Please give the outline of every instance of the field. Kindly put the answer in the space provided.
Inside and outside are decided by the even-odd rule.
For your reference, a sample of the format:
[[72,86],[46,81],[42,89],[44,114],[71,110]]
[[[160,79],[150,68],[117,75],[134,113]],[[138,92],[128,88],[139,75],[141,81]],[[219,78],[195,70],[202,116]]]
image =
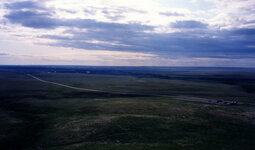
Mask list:
[[[158,67],[92,67],[70,66],[0,66],[0,150],[7,150],[123,150],[167,150],[171,149],[212,150],[250,150],[255,149],[255,69],[231,68],[210,68]],[[103,92],[79,90],[42,82],[27,75],[30,74],[46,81],[64,84],[70,86],[80,88],[98,90]],[[205,102],[194,102],[198,98],[204,98]],[[210,103],[206,100],[215,100],[217,103]],[[231,102],[229,104],[220,102]]]

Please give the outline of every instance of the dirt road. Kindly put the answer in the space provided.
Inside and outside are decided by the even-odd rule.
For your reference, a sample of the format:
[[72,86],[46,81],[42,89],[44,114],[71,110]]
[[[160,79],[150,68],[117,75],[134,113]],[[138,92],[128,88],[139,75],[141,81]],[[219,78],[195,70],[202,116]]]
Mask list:
[[72,89],[77,90],[83,91],[96,92],[101,92],[106,93],[104,91],[91,89],[81,88],[71,86],[59,83],[49,81],[43,80],[30,74],[26,74],[29,76],[37,80],[42,82],[56,85]]
[[83,91],[92,92],[96,92],[112,94],[128,95],[145,96],[162,97],[167,97],[172,98],[178,100],[194,102],[206,103],[219,105],[223,105],[240,104],[244,104],[244,103],[232,101],[228,101],[213,99],[202,98],[187,96],[177,96],[161,95],[143,94],[130,93],[114,92],[105,91],[93,89],[81,88],[71,86],[55,82],[43,80],[30,74],[26,74],[29,76],[33,78],[34,79],[38,80],[38,81],[46,83],[60,86],[76,90]]

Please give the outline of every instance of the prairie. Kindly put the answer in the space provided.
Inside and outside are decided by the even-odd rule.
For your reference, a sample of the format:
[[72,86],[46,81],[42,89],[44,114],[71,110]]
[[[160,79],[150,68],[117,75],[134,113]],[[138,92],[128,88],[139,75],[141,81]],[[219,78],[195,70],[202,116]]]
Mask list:
[[[238,68],[187,68],[155,67],[90,67],[68,66],[0,66],[0,149],[11,150],[32,150],[36,149],[59,150],[65,149],[70,150],[93,149],[101,150],[130,149],[134,150],[151,149],[224,149],[248,150],[255,149],[254,139],[255,135],[255,70]],[[226,104],[188,101],[174,98],[180,96],[240,102],[242,104]],[[26,74],[31,74],[43,80],[59,83],[80,88],[93,89],[104,91],[100,92],[81,91],[60,86],[41,82],[32,78]],[[168,97],[157,95],[167,95]]]

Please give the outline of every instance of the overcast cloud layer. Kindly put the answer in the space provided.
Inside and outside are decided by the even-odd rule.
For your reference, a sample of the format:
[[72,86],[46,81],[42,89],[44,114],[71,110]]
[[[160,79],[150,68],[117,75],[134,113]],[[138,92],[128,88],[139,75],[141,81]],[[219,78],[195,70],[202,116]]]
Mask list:
[[89,65],[141,65],[154,66],[158,65],[171,66],[212,66],[255,67],[255,0],[180,0],[176,1],[172,0],[98,0],[53,0],[37,1],[11,0],[13,1],[1,0],[0,5],[0,64],[16,64]]

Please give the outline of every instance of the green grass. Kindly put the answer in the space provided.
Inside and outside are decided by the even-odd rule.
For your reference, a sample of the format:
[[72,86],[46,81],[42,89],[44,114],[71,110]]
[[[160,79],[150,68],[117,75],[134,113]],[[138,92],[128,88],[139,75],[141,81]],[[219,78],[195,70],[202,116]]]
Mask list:
[[[25,75],[25,73],[6,71],[8,72],[1,72],[0,81],[0,149],[11,150],[31,150],[43,148],[49,150],[60,150],[64,149],[73,150],[93,149],[100,150],[115,150],[124,149],[141,150],[148,149],[155,150],[178,149],[211,150],[217,149],[224,150],[232,149],[241,150],[255,149],[254,137],[255,139],[255,109],[253,105],[218,105],[180,101],[172,98],[160,97],[128,95],[82,92],[39,82]],[[189,95],[201,97],[222,98],[228,100],[238,97],[240,101],[247,102],[254,102],[254,95],[244,90],[238,85],[219,82],[212,82],[201,80],[161,79],[157,78],[144,78],[132,76],[100,75],[68,74],[61,73],[53,74],[40,73],[36,72],[35,74],[43,79],[80,87],[87,88],[135,93],[163,94],[174,95]]]
[[102,75],[98,75],[76,74],[67,74],[55,73],[53,74],[39,74],[38,76],[49,81],[53,81],[62,83],[73,86],[92,89],[96,89],[108,91],[127,92],[133,93],[137,93],[142,94],[140,93],[148,94],[152,93],[157,94],[180,95],[184,95],[213,96],[217,97],[222,96],[244,96],[247,94],[241,88],[235,85],[231,85],[223,83],[212,82],[208,82],[196,80],[197,81],[189,80],[166,79],[148,78],[139,78],[131,76],[124,76]]

